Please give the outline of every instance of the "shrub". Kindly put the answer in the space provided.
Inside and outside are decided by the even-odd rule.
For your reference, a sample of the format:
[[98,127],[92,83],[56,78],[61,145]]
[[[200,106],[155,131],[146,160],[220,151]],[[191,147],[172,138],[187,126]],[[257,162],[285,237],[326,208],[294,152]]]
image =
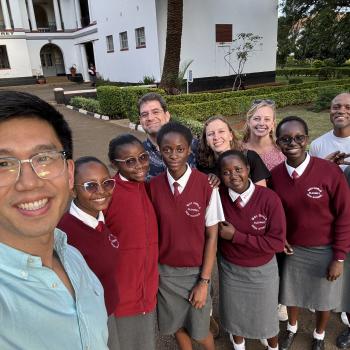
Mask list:
[[333,67],[311,68],[301,68],[281,69],[277,69],[276,71],[276,75],[287,76],[318,76],[319,74],[320,69],[326,69],[328,73],[333,78],[337,78],[341,76],[345,76],[349,77],[350,75],[350,67],[345,66],[343,67]]
[[323,110],[328,109],[330,108],[331,102],[336,95],[343,91],[343,89],[338,87],[326,87],[328,88],[323,88],[318,91],[318,94],[313,107],[312,110],[316,112],[319,112]]
[[143,78],[142,83],[146,85],[154,84],[155,82],[155,77],[153,75],[149,76],[148,75],[144,75]]
[[288,83],[291,84],[299,84],[303,83],[303,80],[300,78],[291,78],[293,79],[289,79]]
[[175,114],[172,114],[172,120],[178,121],[179,122],[187,126],[191,131],[194,136],[199,138],[201,135],[203,128],[203,123],[194,119],[189,118],[179,117]]
[[97,113],[101,113],[100,103],[96,99],[80,97],[81,96],[77,96],[70,99],[70,104],[75,107],[84,109],[90,112]]
[[312,62],[312,66],[316,68],[318,68],[322,67],[326,65],[324,61],[317,59],[316,59]]

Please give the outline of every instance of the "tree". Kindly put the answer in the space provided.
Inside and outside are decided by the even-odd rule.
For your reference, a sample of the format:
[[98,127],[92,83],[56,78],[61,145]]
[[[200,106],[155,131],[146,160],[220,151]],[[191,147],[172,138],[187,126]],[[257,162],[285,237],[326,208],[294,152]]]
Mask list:
[[[246,63],[250,54],[254,51],[255,47],[259,44],[262,38],[261,36],[255,35],[252,33],[239,33],[233,38],[231,46],[229,50],[224,57],[225,60],[228,64],[235,74],[235,77],[233,85],[232,90],[239,90],[242,84],[242,74]],[[236,59],[237,63],[237,67],[234,67],[231,62],[230,59],[233,54]]]
[[167,15],[167,26],[166,45],[164,61],[162,75],[161,79],[160,86],[170,93],[177,93],[178,91],[177,87],[179,71],[181,48],[181,44],[183,20],[183,0],[168,0]]

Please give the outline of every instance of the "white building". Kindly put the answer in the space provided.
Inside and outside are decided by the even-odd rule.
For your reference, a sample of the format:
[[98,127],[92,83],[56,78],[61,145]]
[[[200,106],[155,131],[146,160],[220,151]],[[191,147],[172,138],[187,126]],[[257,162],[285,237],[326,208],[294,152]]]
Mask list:
[[[165,50],[167,5],[167,0],[0,0],[0,83],[8,79],[20,81],[42,74],[46,76],[70,74],[70,66],[77,65],[77,71],[87,80],[88,63],[94,63],[99,74],[105,79],[117,81],[139,82],[146,75],[160,80]],[[262,36],[261,44],[248,60],[244,73],[261,80],[273,80],[276,62],[277,30],[277,0],[184,0],[184,11],[181,62],[193,60],[191,67],[194,78],[204,86],[215,81],[225,82],[225,77],[234,73],[224,59],[234,35],[243,32],[249,32]],[[233,66],[235,61],[231,58]]]

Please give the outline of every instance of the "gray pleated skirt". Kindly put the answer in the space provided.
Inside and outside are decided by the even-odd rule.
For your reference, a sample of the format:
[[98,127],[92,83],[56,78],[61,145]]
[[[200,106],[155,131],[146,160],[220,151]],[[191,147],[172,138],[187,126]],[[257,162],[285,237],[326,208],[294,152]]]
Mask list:
[[278,309],[278,299],[279,279],[277,263],[275,256],[271,261],[264,265],[257,267],[244,267],[233,264],[229,262],[220,256],[218,261],[219,273],[219,308],[221,324],[226,331],[232,334],[252,339],[270,338],[276,336],[279,332]]
[[200,268],[177,268],[159,264],[159,272],[160,276],[159,285],[157,309],[158,313],[158,322],[160,334],[165,335],[175,334],[180,328],[185,328],[191,337],[196,340],[200,340],[205,338],[209,335],[210,315],[210,311],[212,306],[212,302],[210,294],[210,288],[208,288],[208,294],[205,306],[201,309],[195,309],[189,301],[191,291],[198,281],[200,274]]
[[109,333],[108,344],[108,348],[111,350],[156,350],[156,341],[155,337],[156,331],[155,327],[156,323],[156,312],[154,311],[150,313],[127,317],[120,317],[110,316],[108,319],[108,329]]
[[280,300],[283,305],[300,307],[305,308],[311,308],[320,311],[326,311],[334,309],[338,307],[340,303],[341,290],[342,284],[342,276],[335,281],[327,281],[328,268],[333,259],[333,251],[331,246],[315,247],[307,247],[293,246],[294,251],[293,255],[286,256],[284,263],[280,289]]
[[346,258],[345,262],[344,263],[344,268],[343,277],[341,301],[340,307],[336,309],[339,312],[345,312],[350,313],[350,253],[349,253]]

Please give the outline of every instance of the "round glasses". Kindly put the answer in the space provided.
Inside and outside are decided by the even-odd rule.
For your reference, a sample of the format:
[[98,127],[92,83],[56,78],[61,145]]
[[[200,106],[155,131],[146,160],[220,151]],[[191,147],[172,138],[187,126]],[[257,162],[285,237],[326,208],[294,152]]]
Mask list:
[[12,157],[0,157],[0,187],[4,187],[16,183],[19,178],[21,170],[22,164],[29,163],[37,176],[42,179],[52,179],[56,177],[61,175],[64,171],[66,166],[66,153],[63,151],[48,151],[39,153],[28,159],[22,160]]
[[277,139],[278,142],[283,145],[290,145],[292,142],[293,141],[297,143],[297,144],[301,144],[306,140],[307,136],[308,135],[297,135],[293,137],[291,136],[283,136]]
[[96,181],[88,181],[81,184],[75,184],[75,186],[80,186],[84,188],[84,190],[90,193],[94,193],[98,192],[101,187],[104,193],[105,192],[109,192],[113,190],[115,186],[115,179],[107,179],[102,182],[101,183]]
[[126,159],[114,159],[114,161],[119,162],[124,162],[128,168],[133,168],[137,165],[138,161],[141,165],[148,163],[149,159],[149,155],[147,152],[143,152],[145,153],[141,153],[138,157],[130,157]]

